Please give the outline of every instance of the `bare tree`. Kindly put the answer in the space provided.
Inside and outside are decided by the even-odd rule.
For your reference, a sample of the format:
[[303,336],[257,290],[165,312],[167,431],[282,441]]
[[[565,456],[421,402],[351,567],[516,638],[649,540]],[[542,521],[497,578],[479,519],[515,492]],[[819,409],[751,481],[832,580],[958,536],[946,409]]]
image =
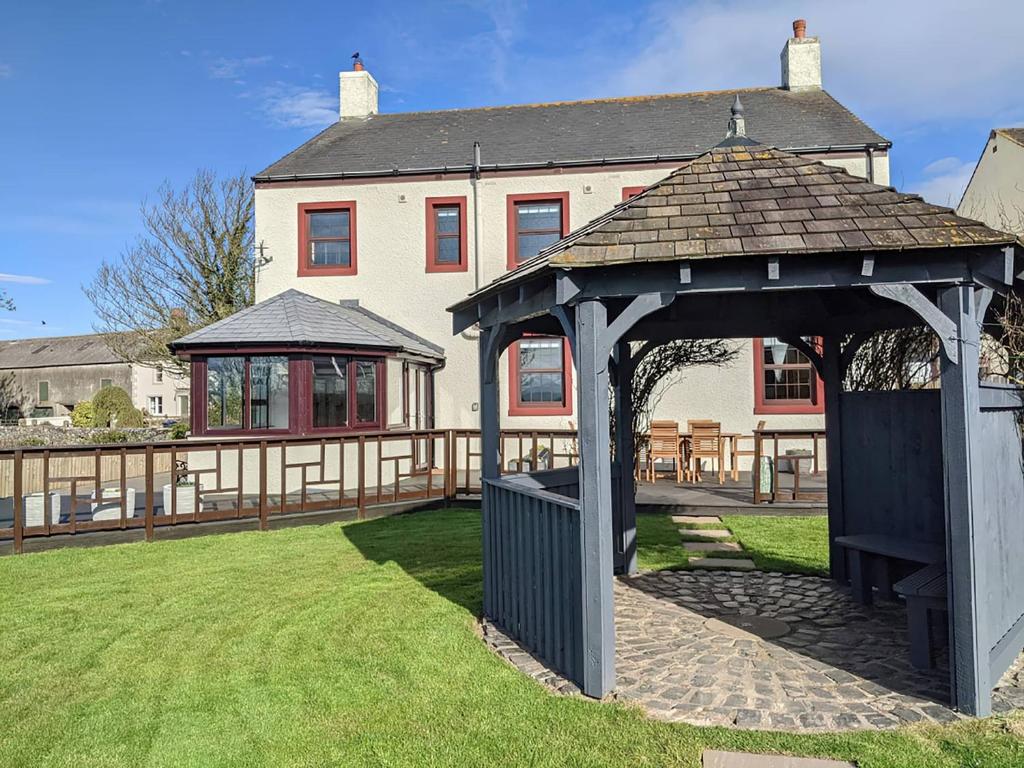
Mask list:
[[859,348],[849,366],[844,383],[844,388],[850,391],[878,391],[901,390],[925,387],[936,381],[939,371],[939,348],[938,339],[931,330],[924,326],[876,332]]
[[212,171],[200,170],[183,190],[176,191],[166,184],[160,188],[156,204],[143,203],[141,211],[145,233],[117,259],[102,264],[91,284],[84,289],[99,318],[97,330],[107,334],[110,347],[123,359],[133,362],[157,362],[183,368],[168,350],[167,343],[196,329],[224,318],[253,303],[254,287],[253,220],[254,203],[251,184],[245,173],[219,180]]
[[0,309],[12,311],[16,308],[15,307],[13,300],[4,289],[0,289]]
[[[734,343],[724,340],[676,340],[652,349],[644,355],[635,368],[632,379],[632,428],[637,452],[641,445],[643,436],[647,434],[653,414],[665,392],[687,368],[699,366],[723,366],[733,361],[738,353]],[[640,353],[644,344],[632,344],[633,355]],[[615,430],[613,413],[612,418],[612,435]]]

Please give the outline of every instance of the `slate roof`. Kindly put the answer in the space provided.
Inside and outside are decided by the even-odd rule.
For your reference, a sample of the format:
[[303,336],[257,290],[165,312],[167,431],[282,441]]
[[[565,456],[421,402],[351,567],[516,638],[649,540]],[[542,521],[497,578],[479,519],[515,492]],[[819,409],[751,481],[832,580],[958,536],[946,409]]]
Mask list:
[[124,362],[107,347],[103,334],[80,335],[0,341],[0,369],[9,369],[111,364]]
[[722,117],[737,94],[742,94],[747,118],[758,126],[760,137],[768,144],[792,150],[887,147],[891,144],[823,90],[793,92],[779,88],[757,88],[710,92],[428,112],[385,114],[341,120],[255,176],[255,180],[373,175],[432,170],[469,170],[472,161],[474,140],[481,143],[483,167],[534,167],[631,161],[682,160],[696,156],[723,139]]
[[440,359],[445,355],[442,348],[353,302],[333,303],[290,288],[277,295],[185,336],[171,343],[172,350],[187,350],[208,346],[284,345],[305,346],[336,346],[404,351]]
[[1005,128],[995,129],[994,132],[1005,136],[1024,147],[1024,127],[1019,127],[1017,128]]
[[1016,237],[960,216],[947,207],[930,204],[917,195],[897,192],[894,188],[871,183],[838,168],[741,138],[729,139],[569,235],[449,308],[453,311],[471,305],[481,296],[556,267],[589,267],[613,264],[780,254],[907,250],[978,245],[1016,244]]
[[548,248],[540,256],[554,266],[583,266],[613,263],[810,252],[902,250],[967,245],[1013,244],[1016,238],[911,195],[865,181],[839,168],[762,145],[719,146],[687,164],[640,194]]

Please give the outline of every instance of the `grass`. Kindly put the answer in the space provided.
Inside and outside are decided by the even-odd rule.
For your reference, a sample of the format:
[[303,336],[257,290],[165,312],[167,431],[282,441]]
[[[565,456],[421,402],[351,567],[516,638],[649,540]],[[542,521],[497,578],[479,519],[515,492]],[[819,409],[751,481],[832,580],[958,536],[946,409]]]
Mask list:
[[723,516],[723,525],[733,532],[735,540],[739,541],[759,569],[763,570],[824,575],[828,573],[828,552],[827,517],[820,516]]
[[[449,510],[343,525],[337,524],[25,555],[0,559],[0,713],[0,766],[464,766],[699,766],[703,747],[835,757],[858,761],[861,768],[947,768],[1022,765],[1024,718],[992,719],[943,727],[916,727],[894,732],[803,736],[696,728],[648,720],[637,708],[552,695],[490,653],[474,633],[481,596],[479,512]],[[640,540],[651,531],[645,517]]]

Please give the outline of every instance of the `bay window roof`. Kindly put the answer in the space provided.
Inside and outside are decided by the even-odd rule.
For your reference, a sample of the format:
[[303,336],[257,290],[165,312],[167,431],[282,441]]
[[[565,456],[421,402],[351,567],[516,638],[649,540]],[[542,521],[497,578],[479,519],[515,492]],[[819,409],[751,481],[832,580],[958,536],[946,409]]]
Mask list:
[[354,301],[330,302],[290,288],[277,295],[185,336],[171,343],[170,348],[177,353],[187,353],[212,348],[239,347],[270,347],[311,348],[339,347],[400,352],[441,361],[445,357],[443,348],[372,312]]

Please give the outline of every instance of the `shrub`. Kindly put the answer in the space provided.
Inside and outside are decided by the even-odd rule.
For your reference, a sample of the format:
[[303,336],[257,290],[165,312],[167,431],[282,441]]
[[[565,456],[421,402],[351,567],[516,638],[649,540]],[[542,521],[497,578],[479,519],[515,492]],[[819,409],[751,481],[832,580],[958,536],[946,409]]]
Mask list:
[[107,427],[113,423],[122,428],[143,427],[144,423],[143,414],[132,405],[131,398],[124,389],[114,386],[109,386],[101,389],[93,396],[92,403],[94,411],[93,425],[97,427]]
[[94,433],[89,436],[89,442],[96,444],[124,443],[129,441],[129,433],[119,430],[111,429],[101,431]]
[[180,421],[173,424],[169,429],[169,437],[174,440],[181,440],[186,438],[189,432],[189,423]]
[[71,413],[71,420],[72,426],[76,427],[85,428],[94,426],[95,410],[91,401],[86,400],[76,403]]

